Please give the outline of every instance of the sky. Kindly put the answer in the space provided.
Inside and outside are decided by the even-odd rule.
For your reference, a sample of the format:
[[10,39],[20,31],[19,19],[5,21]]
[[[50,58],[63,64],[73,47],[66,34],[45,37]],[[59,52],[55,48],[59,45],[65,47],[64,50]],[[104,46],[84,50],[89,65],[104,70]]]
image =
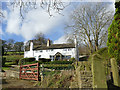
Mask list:
[[[21,41],[25,42],[25,41],[33,39],[36,34],[41,32],[42,33],[44,34],[46,38],[48,38],[54,42],[52,43],[65,43],[67,42],[66,37],[64,33],[65,29],[65,24],[68,20],[68,17],[70,13],[71,13],[74,8],[72,7],[75,5],[80,5],[80,2],[72,2],[72,5],[67,6],[61,13],[64,15],[61,15],[57,13],[54,12],[56,11],[52,11],[52,13],[54,17],[50,17],[48,13],[44,9],[40,8],[35,9],[31,10],[23,15],[25,16],[24,20],[21,19],[19,9],[18,7],[14,8],[14,10],[9,7],[6,6],[6,3],[8,2],[2,2],[2,10],[4,14],[5,18],[3,18],[2,25],[0,25],[1,29],[0,30],[0,35],[1,35],[3,40],[14,39],[16,41]],[[111,6],[113,9],[114,7],[114,3],[112,3]],[[113,0],[110,1],[113,2],[115,1]]]

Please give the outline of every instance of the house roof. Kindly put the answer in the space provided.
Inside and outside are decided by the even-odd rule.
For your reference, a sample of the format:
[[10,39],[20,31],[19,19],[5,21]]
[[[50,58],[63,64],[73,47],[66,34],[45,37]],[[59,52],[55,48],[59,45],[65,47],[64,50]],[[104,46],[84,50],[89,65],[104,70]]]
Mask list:
[[[75,48],[75,45],[73,44],[53,44],[48,47],[45,45],[34,45],[33,50],[43,50],[54,49],[58,49],[71,48]],[[26,49],[24,50],[29,51],[30,50],[30,46],[28,46],[24,48]]]

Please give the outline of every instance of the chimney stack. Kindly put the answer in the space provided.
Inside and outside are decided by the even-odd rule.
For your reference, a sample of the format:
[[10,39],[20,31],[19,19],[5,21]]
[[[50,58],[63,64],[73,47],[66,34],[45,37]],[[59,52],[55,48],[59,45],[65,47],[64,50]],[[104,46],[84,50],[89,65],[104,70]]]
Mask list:
[[34,41],[30,40],[30,51],[33,51],[33,42]]
[[75,58],[78,62],[79,60],[79,56],[78,47],[78,43],[76,35],[75,37],[75,41],[74,39],[75,47]]
[[47,47],[51,46],[50,45],[50,40],[48,38],[47,43]]

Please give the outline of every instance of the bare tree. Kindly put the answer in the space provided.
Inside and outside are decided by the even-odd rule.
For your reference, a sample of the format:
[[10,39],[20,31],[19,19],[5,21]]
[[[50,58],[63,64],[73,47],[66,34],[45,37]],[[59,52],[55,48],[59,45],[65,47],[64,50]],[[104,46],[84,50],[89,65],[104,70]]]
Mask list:
[[47,42],[47,40],[44,35],[45,34],[39,33],[37,34],[36,34],[33,40],[34,44],[39,45],[46,44]]
[[66,3],[61,0],[14,0],[13,2],[9,2],[9,5],[13,7],[13,9],[16,7],[18,7],[20,11],[20,16],[21,14],[22,19],[24,19],[24,13],[26,13],[31,10],[34,9],[36,9],[40,7],[46,11],[47,11],[50,16],[52,16],[52,10],[53,10],[57,13],[62,14],[61,11],[65,9],[64,8],[68,6],[70,3]]
[[19,55],[22,50],[23,52],[23,47],[24,43],[22,42],[16,42],[15,41],[14,46],[15,51],[19,52]]
[[112,12],[114,11],[109,10],[109,7],[108,7],[110,3],[103,3],[99,2],[95,3],[90,3],[90,2],[88,3],[84,3],[79,6],[81,7],[78,7],[72,12],[70,16],[70,20],[66,27],[68,29],[66,30],[67,34],[68,34],[72,36],[77,35],[78,38],[80,42],[82,42],[86,45],[89,50],[90,53],[92,53],[94,49],[93,48],[95,47],[96,52],[100,46],[105,42],[107,41],[107,29],[112,21],[114,13]]

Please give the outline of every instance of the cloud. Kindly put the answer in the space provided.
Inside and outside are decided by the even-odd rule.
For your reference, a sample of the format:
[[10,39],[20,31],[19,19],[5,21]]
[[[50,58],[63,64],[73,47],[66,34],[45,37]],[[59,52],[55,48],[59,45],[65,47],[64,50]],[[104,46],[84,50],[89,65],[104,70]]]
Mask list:
[[[44,34],[48,34],[46,33],[52,32],[52,28],[59,24],[62,17],[62,16],[59,15],[59,16],[52,17],[50,18],[49,14],[44,11],[45,10],[38,9],[37,10],[33,10],[26,14],[27,16],[25,20],[22,24],[23,24],[21,28],[21,33],[23,37],[27,40],[33,37],[35,37],[33,36],[40,32],[42,32]],[[29,32],[28,34],[27,32],[28,32]],[[26,32],[27,34],[26,36]]]
[[1,28],[0,29],[0,36],[4,34]]
[[8,17],[7,24],[6,32],[13,34],[19,35],[20,33],[20,25],[21,21],[20,17],[19,8],[15,8],[13,12],[12,10]]
[[10,12],[9,15],[8,19],[6,32],[18,35],[20,35],[26,40],[32,39],[37,33],[42,32],[44,34],[49,34],[47,33],[52,32],[52,28],[59,24],[62,20],[62,17],[64,16],[58,15],[54,13],[55,17],[50,17],[48,13],[46,12],[44,11],[46,10],[41,9],[37,8],[39,9],[34,9],[25,14],[26,17],[25,17],[24,21],[21,21],[19,10],[18,9],[20,8],[15,8],[15,10]]
[[55,44],[59,44],[68,43],[67,41],[67,37],[65,35],[59,38],[59,39],[54,41],[53,43]]

